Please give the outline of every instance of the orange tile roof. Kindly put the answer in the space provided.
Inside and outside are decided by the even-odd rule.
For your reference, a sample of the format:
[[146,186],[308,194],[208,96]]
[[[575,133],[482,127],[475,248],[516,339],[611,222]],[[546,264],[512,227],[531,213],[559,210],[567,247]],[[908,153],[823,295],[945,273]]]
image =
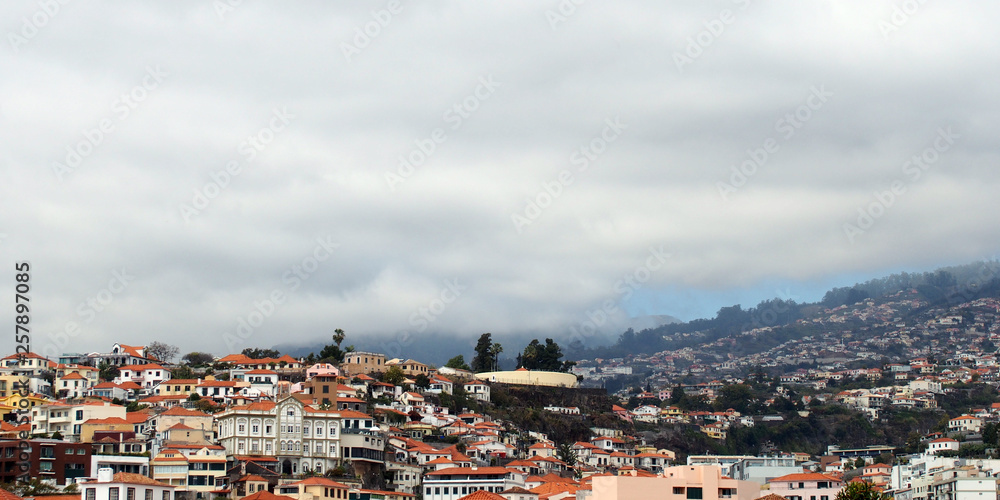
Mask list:
[[465,496],[459,498],[458,500],[506,500],[506,498],[499,494],[494,493],[483,490],[478,490]]
[[484,475],[507,474],[513,472],[520,474],[522,472],[513,469],[509,469],[505,467],[479,467],[474,469],[470,467],[453,467],[435,471],[433,471],[426,474],[428,476],[453,475]]

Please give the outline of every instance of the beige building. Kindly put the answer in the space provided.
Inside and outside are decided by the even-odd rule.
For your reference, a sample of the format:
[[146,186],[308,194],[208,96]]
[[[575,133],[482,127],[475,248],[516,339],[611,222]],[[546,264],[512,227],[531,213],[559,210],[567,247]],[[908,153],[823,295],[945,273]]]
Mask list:
[[571,373],[553,372],[547,371],[529,370],[522,368],[514,371],[505,371],[487,372],[475,374],[475,377],[480,380],[507,384],[562,387],[577,387],[578,383],[576,376]]
[[723,477],[719,466],[715,465],[667,466],[662,474],[652,477],[635,476],[627,475],[594,477],[592,483],[593,490],[590,500],[627,500],[645,498],[654,498],[666,500],[752,500],[760,496],[761,486],[757,483],[749,481],[740,481]]
[[80,442],[86,443],[90,443],[94,442],[94,435],[95,431],[113,431],[125,433],[129,433],[134,432],[134,425],[123,418],[117,417],[110,417],[106,418],[100,418],[90,419],[84,422],[80,426]]
[[397,358],[386,362],[386,365],[390,366],[398,366],[407,377],[414,377],[421,374],[428,376],[430,375],[430,371],[427,365],[412,359],[408,359],[404,361]]
[[346,354],[344,362],[340,365],[345,375],[354,375],[384,372],[387,370],[386,363],[386,358],[384,354],[373,353],[369,352],[355,351]]

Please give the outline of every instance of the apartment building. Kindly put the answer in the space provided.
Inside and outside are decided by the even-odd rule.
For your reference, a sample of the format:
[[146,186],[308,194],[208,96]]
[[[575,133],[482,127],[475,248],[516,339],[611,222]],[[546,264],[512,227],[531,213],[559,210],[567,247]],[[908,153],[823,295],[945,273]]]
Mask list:
[[94,419],[105,419],[115,417],[125,420],[126,416],[126,411],[124,406],[109,403],[89,402],[72,405],[56,402],[33,407],[31,411],[31,431],[32,435],[43,434],[52,434],[58,431],[68,442],[79,442],[84,422]]
[[770,488],[773,493],[784,497],[789,500],[833,500],[844,485],[842,480],[828,475],[817,473],[796,473],[775,478],[769,481]]
[[355,463],[362,462],[381,463],[384,458],[384,437],[370,415],[351,411],[339,411],[334,408],[322,410],[305,404],[297,398],[287,397],[276,402],[261,402],[234,406],[216,415],[219,441],[230,454],[244,456],[263,455],[276,457],[282,474],[297,474],[307,471],[322,473],[339,465],[343,460],[348,459]]
[[347,354],[343,363],[341,363],[341,368],[346,375],[352,375],[367,374],[383,372],[387,371],[386,358],[384,354],[360,351],[354,351]]

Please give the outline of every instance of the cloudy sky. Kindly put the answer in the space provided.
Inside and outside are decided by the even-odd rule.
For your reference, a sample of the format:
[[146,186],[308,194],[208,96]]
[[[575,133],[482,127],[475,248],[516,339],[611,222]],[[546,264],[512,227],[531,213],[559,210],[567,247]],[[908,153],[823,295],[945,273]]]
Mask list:
[[[482,332],[567,336],[572,329],[613,331],[629,317],[661,314],[692,320],[737,302],[749,306],[771,296],[817,301],[824,290],[900,270],[920,271],[992,257],[1000,246],[998,199],[1000,5],[986,1],[732,1],[284,2],[213,0],[136,3],[16,0],[0,5],[0,200],[0,250],[9,264],[26,260],[31,264],[33,350],[51,355],[63,351],[107,351],[114,341],[138,344],[158,340],[219,355],[246,347],[324,341],[337,326],[348,331],[349,343],[390,335],[402,347],[436,334],[458,336],[460,353]],[[2,280],[13,303],[13,269]]]

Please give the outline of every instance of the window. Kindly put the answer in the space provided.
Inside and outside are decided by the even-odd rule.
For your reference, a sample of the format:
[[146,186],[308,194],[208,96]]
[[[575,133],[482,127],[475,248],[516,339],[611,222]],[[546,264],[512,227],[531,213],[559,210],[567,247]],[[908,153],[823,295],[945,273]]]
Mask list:
[[170,500],[170,492],[169,490],[165,490],[162,494],[162,499],[160,500]]
[[242,424],[242,423],[238,425],[238,432],[240,433],[244,433],[245,431],[245,424]]
[[76,420],[83,420],[83,416],[84,414],[83,410],[77,410],[76,413]]
[[136,492],[135,488],[127,488],[127,496],[126,500],[135,500],[135,496]]
[[253,424],[252,427],[252,433],[254,434],[258,434],[259,432],[259,424]]
[[797,487],[800,489],[802,489],[804,488],[804,484],[803,482],[799,482]]
[[687,490],[687,494],[686,498],[689,500],[702,500],[703,496],[702,488],[698,487],[688,487]]
[[272,433],[272,425],[269,424],[265,426],[265,433],[269,435]]
[[87,500],[96,500],[96,489],[94,488],[88,488],[86,489],[85,498]]
[[109,500],[119,500],[120,492],[120,488],[114,487],[116,488],[110,488],[109,491]]

